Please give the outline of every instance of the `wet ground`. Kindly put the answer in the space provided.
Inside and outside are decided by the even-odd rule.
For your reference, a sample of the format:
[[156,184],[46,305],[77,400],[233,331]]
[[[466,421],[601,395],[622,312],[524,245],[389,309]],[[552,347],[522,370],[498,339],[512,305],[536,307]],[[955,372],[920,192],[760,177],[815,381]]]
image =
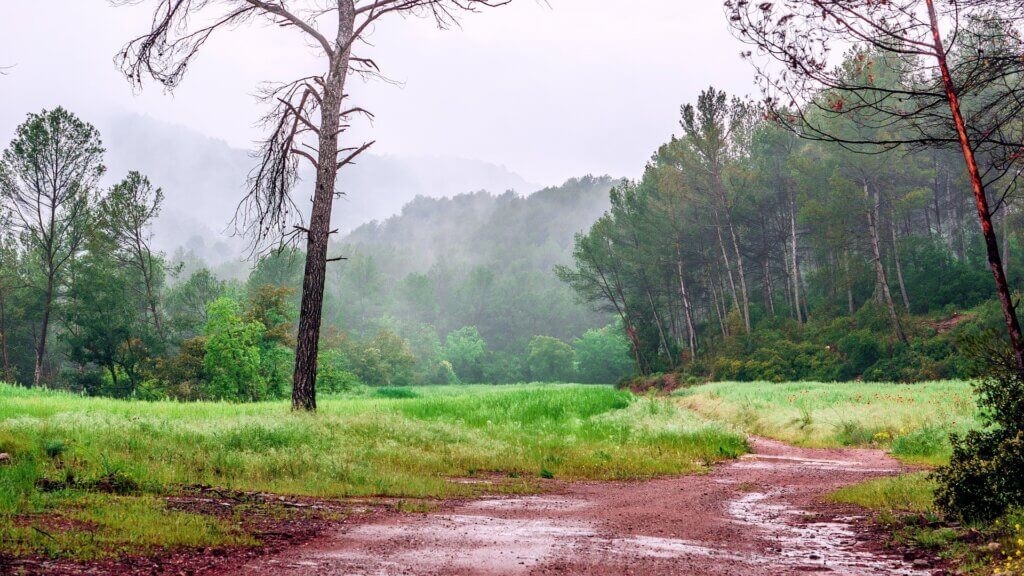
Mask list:
[[533,574],[740,575],[749,576],[820,573],[843,575],[928,575],[934,572],[923,559],[911,562],[885,550],[873,539],[858,531],[858,518],[838,516],[819,499],[839,486],[900,472],[899,464],[878,450],[838,449],[821,450],[796,448],[768,440],[753,440],[753,453],[735,462],[718,466],[710,474],[633,482],[566,484],[560,493],[538,496],[488,499],[443,505],[436,513],[375,516],[368,522],[344,526],[282,553],[264,556],[220,573],[233,576],[276,574],[291,576],[390,575],[504,575]]

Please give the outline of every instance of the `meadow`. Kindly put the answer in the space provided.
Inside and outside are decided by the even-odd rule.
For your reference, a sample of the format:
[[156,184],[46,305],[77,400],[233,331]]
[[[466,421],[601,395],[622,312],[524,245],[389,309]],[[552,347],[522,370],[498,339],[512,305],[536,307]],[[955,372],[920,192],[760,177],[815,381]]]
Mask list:
[[885,448],[898,458],[910,464],[935,465],[946,463],[950,454],[949,433],[964,432],[980,425],[970,383],[965,381],[940,381],[914,384],[856,383],[714,383],[679,391],[674,395],[683,406],[708,419],[727,423],[746,433],[768,437],[807,447],[872,446]]
[[[0,385],[0,451],[10,454],[12,463],[0,467],[0,553],[96,558],[163,547],[251,544],[253,539],[229,519],[167,509],[164,497],[187,485],[209,485],[229,490],[331,498],[362,496],[437,498],[468,496],[486,491],[527,492],[538,490],[538,478],[612,480],[700,472],[719,459],[737,457],[747,449],[744,437],[662,399],[641,398],[603,386],[559,385],[480,386],[382,389],[359,396],[322,398],[318,415],[292,413],[285,401],[251,404],[148,402],[94,398]],[[486,484],[461,481],[469,476],[494,480]]]

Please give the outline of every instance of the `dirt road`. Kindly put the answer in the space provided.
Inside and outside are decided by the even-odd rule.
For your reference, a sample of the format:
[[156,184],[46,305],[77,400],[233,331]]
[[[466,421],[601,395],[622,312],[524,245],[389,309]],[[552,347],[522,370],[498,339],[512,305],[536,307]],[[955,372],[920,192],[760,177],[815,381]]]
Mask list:
[[821,520],[819,497],[839,486],[898,472],[899,464],[877,450],[803,450],[768,440],[753,440],[753,453],[735,462],[719,466],[709,474],[639,482],[567,484],[561,493],[539,496],[489,499],[448,505],[436,513],[389,515],[343,528],[278,555],[261,557],[226,573],[234,576],[277,574],[289,576],[392,575],[508,575],[531,574],[741,575],[746,576],[821,573],[844,575],[931,575],[925,561],[913,563],[880,551],[880,547],[856,532],[852,518]]

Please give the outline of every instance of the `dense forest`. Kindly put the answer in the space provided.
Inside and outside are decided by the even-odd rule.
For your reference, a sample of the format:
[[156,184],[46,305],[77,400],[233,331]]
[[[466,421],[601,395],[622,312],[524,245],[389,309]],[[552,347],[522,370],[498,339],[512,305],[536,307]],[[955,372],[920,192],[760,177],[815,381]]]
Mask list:
[[[972,338],[1002,325],[962,156],[957,151],[901,147],[876,155],[812,138],[803,139],[759,105],[710,88],[681,110],[681,136],[658,148],[640,180],[619,186],[611,193],[611,209],[575,242],[575,265],[558,267],[557,274],[575,289],[580,298],[618,316],[631,343],[632,355],[641,373],[677,372],[685,380],[846,380],[905,381],[976,376],[980,368],[962,351]],[[1004,266],[1012,287],[1019,288],[1022,278],[1014,259],[1020,242],[1019,216],[1011,197],[1014,181],[1009,177],[992,189]],[[878,75],[878,82],[899,72],[884,69],[885,60],[869,61],[870,54],[853,53],[846,65]],[[869,129],[837,113],[826,120],[836,131]],[[860,135],[866,141],[887,138],[878,133]]]
[[[237,266],[210,268],[193,249],[180,248],[169,256],[155,250],[151,229],[165,200],[162,190],[136,171],[106,190],[97,184],[104,171],[104,146],[96,129],[62,108],[29,116],[4,154],[4,231],[0,256],[0,345],[4,380],[120,396],[255,400],[288,396],[294,363],[294,336],[304,255],[292,248],[276,249],[257,258],[243,278],[237,279]],[[417,198],[390,220],[363,225],[331,247],[342,259],[330,266],[320,358],[319,385],[327,393],[371,385],[577,380],[610,383],[634,372],[626,342],[609,315],[577,304],[571,291],[551,274],[552,267],[570,262],[573,234],[586,229],[607,207],[613,179],[586,177],[531,194],[474,192],[449,198]]]

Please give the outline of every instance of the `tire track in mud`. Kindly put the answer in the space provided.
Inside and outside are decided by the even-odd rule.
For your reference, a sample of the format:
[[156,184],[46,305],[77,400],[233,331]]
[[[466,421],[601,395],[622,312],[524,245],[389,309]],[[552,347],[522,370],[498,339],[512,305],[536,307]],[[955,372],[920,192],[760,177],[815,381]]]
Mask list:
[[534,574],[741,575],[750,576],[792,574],[881,575],[926,576],[933,571],[886,552],[857,531],[855,517],[818,519],[821,496],[841,486],[900,472],[900,464],[880,451],[853,449],[803,449],[760,438],[752,440],[753,452],[736,461],[718,466],[708,474],[633,482],[590,482],[566,484],[560,493],[522,497],[505,497],[446,504],[437,513],[388,515],[348,526],[279,555],[260,558],[223,574],[242,576],[271,573],[292,576],[323,575],[523,575]]

